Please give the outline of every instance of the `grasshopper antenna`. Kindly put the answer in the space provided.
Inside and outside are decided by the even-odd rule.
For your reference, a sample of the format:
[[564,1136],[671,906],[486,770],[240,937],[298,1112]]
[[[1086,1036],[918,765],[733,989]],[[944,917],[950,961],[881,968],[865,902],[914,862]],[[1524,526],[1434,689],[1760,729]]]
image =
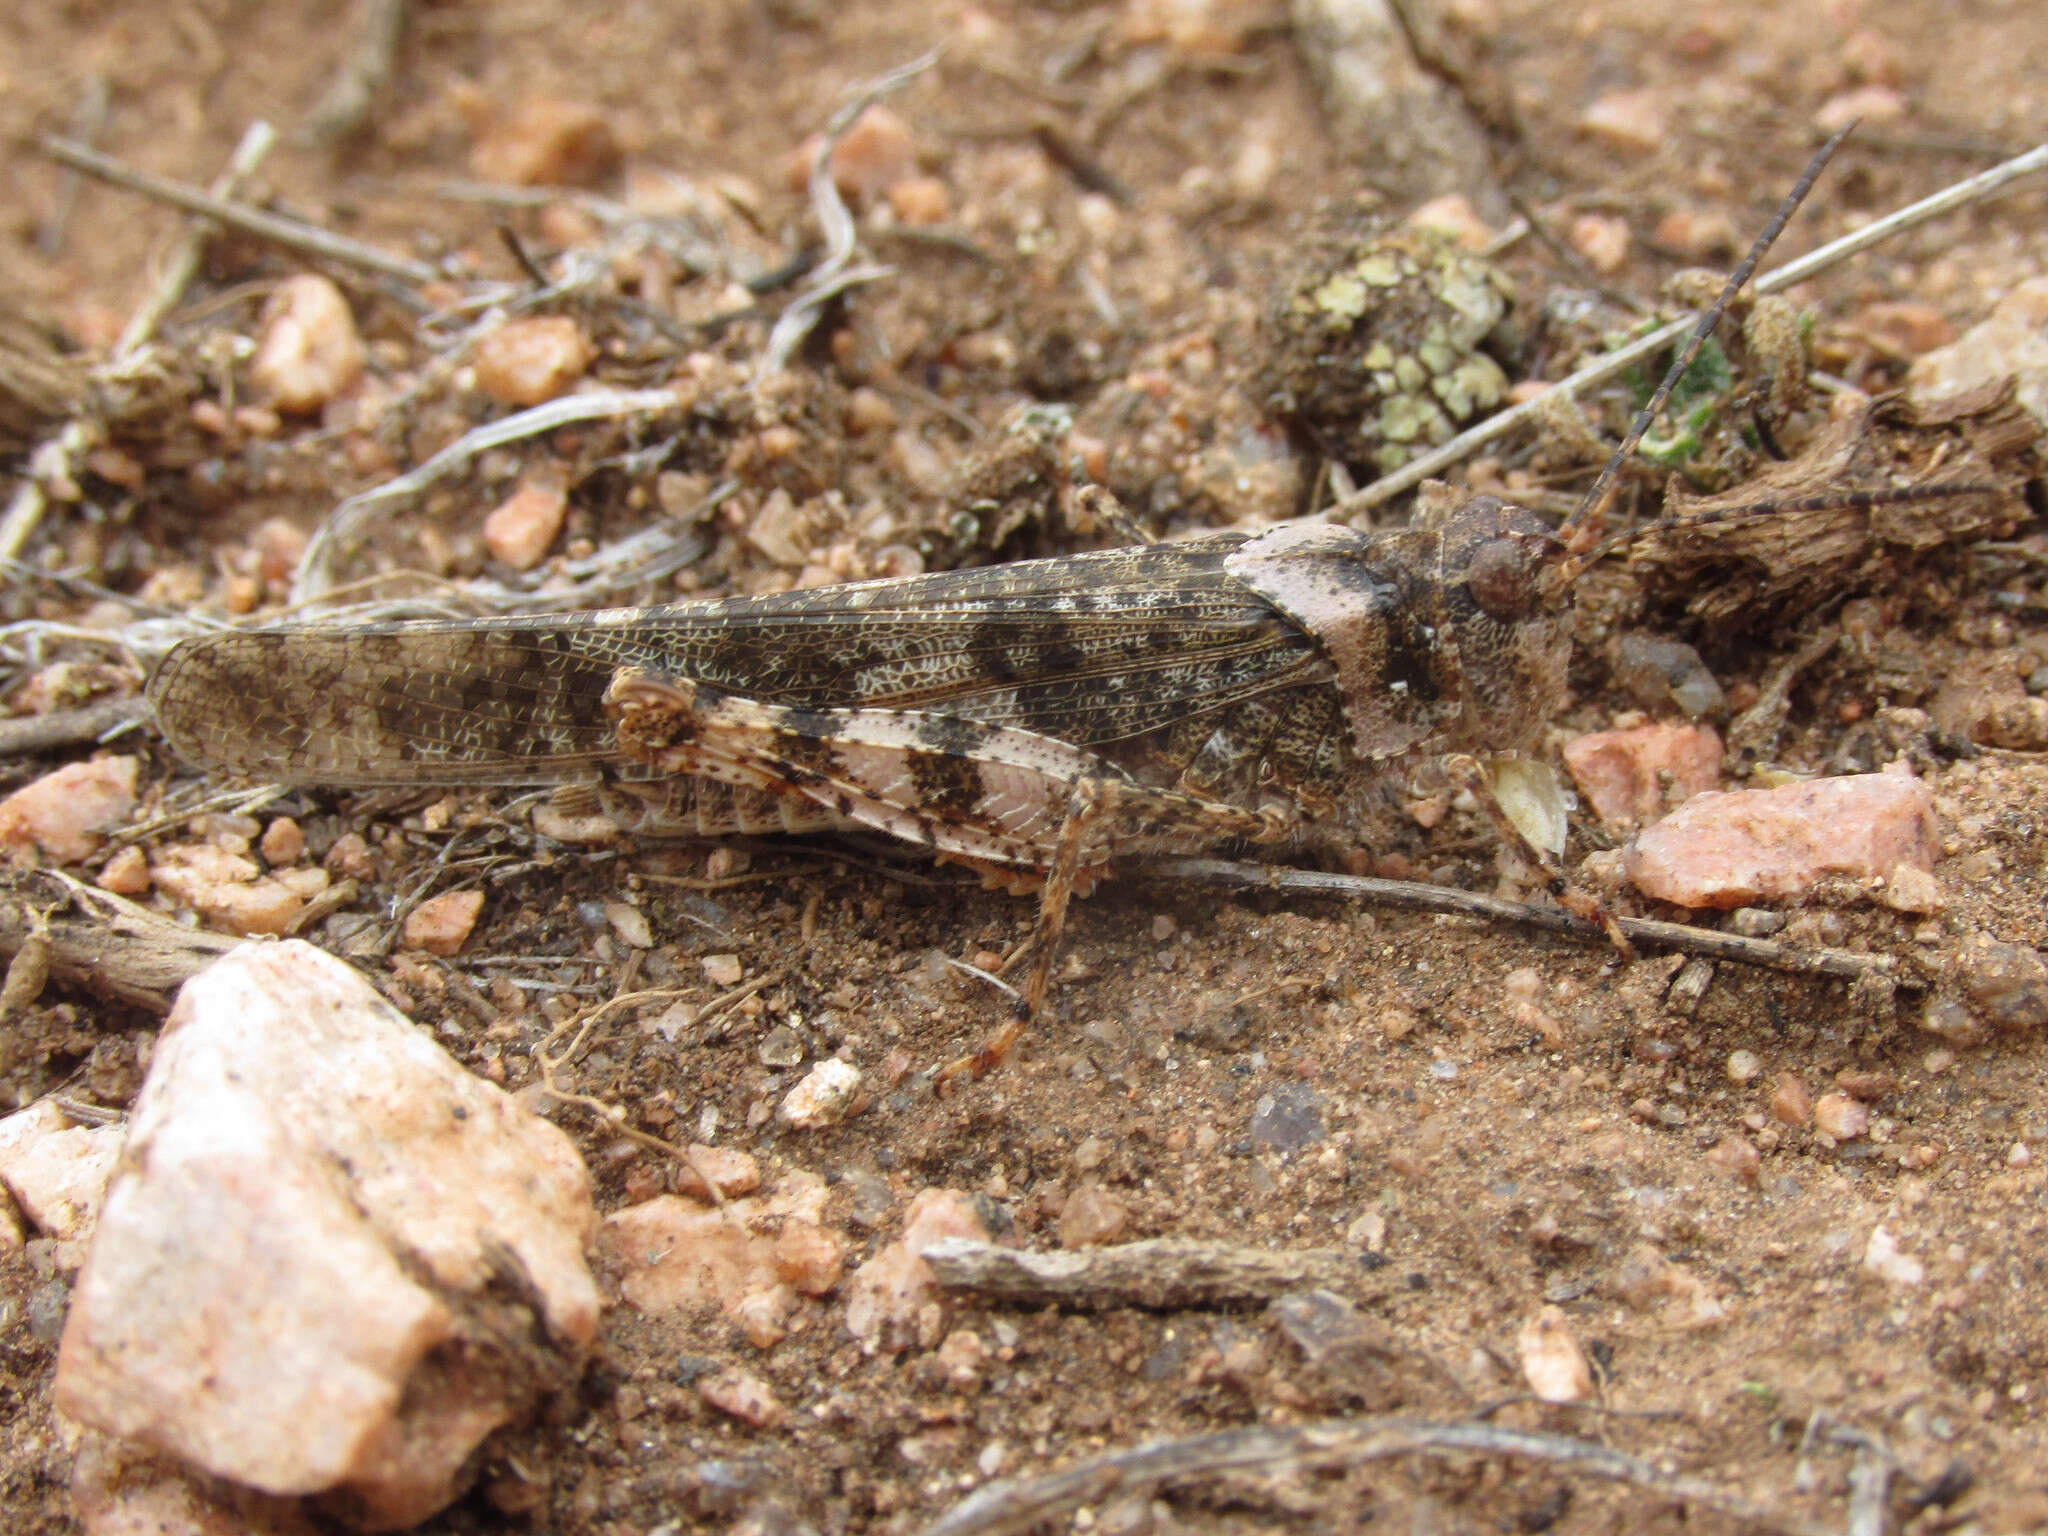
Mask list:
[[1681,348],[1648,403],[1635,415],[1624,437],[1581,504],[1557,531],[1568,548],[1581,547],[1598,538],[1598,531],[1617,489],[1619,473],[1721,320],[1730,303],[1750,279],[1759,263],[1803,202],[1840,144],[1856,126],[1853,122],[1829,138],[1817,152]]

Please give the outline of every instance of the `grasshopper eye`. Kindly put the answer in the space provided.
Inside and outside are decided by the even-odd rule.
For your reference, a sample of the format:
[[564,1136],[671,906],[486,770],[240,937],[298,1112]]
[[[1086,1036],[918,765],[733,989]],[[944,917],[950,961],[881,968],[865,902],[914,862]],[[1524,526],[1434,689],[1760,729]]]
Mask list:
[[1523,618],[1531,611],[1536,594],[1535,574],[1525,540],[1503,537],[1484,541],[1472,553],[1467,568],[1466,585],[1474,601],[1490,616],[1507,622]]

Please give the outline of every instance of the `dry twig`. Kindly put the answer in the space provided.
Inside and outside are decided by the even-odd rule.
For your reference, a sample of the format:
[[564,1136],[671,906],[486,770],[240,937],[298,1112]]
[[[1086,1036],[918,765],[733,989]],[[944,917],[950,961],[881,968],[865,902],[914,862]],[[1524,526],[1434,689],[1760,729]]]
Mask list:
[[1088,1310],[1134,1306],[1158,1310],[1217,1307],[1264,1301],[1301,1288],[1343,1285],[1361,1273],[1359,1255],[1331,1249],[1267,1250],[1220,1242],[1162,1239],[1070,1251],[1038,1252],[958,1238],[944,1239],[922,1251],[942,1286],[973,1292],[984,1300],[1018,1306],[1058,1305]]
[[1408,1455],[1511,1456],[1692,1504],[1790,1536],[1833,1536],[1823,1527],[1741,1493],[1728,1491],[1695,1476],[1665,1471],[1647,1460],[1577,1438],[1471,1422],[1436,1422],[1393,1417],[1367,1417],[1280,1428],[1254,1428],[1162,1440],[1093,1457],[1040,1477],[998,1481],[975,1491],[922,1531],[922,1536],[1006,1536],[1120,1494],[1139,1493],[1166,1483],[1228,1474],[1278,1476],[1359,1465]]
[[148,719],[149,704],[137,696],[104,700],[75,709],[9,719],[0,719],[0,759],[89,744],[101,744],[110,734]]
[[803,289],[787,306],[771,330],[758,374],[763,379],[781,371],[817,322],[829,301],[852,286],[891,275],[895,269],[874,263],[854,263],[858,229],[838,190],[829,163],[842,138],[867,108],[934,64],[939,54],[931,52],[886,73],[861,88],[835,112],[812,152],[808,184],[812,207],[826,242],[826,256],[811,271]]
[[[1443,886],[1205,858],[1179,858],[1140,865],[1141,873],[1168,879],[1197,880],[1239,889],[1263,889],[1347,897],[1378,906],[1462,916],[1523,926],[1603,945],[1610,942],[1602,926],[1555,907],[1540,907]],[[1795,973],[1854,980],[1873,975],[1905,989],[1922,986],[1921,979],[1890,956],[1824,948],[1806,948],[1660,920],[1620,917],[1613,919],[1632,943]]]
[[[184,980],[244,940],[178,925],[130,902],[53,870],[36,873],[0,872],[0,955],[11,956],[39,933],[47,935],[49,974],[61,981],[137,1007],[161,1011]],[[80,916],[50,915],[45,926],[44,911],[50,906],[50,882],[55,882],[80,910]]]
[[43,151],[58,161],[109,183],[196,214],[205,215],[255,238],[418,287],[435,280],[434,268],[302,220],[247,207],[176,180],[137,170],[118,160],[62,137],[44,136],[39,142]]
[[332,565],[339,554],[361,535],[374,516],[385,515],[441,479],[468,466],[480,453],[576,423],[662,413],[679,409],[681,402],[674,390],[662,388],[641,390],[602,389],[565,396],[472,429],[411,471],[340,502],[309,542],[294,577],[292,601],[296,607],[329,596],[336,584]]

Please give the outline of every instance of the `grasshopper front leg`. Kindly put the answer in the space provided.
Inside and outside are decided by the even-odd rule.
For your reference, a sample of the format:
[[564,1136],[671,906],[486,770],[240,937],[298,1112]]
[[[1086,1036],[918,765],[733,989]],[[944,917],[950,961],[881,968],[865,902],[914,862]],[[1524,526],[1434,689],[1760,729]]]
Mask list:
[[1126,854],[1199,851],[1227,839],[1273,842],[1286,834],[1289,822],[1279,811],[1261,812],[1141,784],[1104,756],[1039,733],[945,714],[872,708],[802,709],[768,704],[631,667],[617,673],[605,696],[623,756],[648,768],[802,797],[842,820],[968,859],[1041,870],[1046,875],[1037,920],[1009,963],[1027,965],[1019,1012],[1027,1019],[1042,1005],[1073,890],[1084,873]]

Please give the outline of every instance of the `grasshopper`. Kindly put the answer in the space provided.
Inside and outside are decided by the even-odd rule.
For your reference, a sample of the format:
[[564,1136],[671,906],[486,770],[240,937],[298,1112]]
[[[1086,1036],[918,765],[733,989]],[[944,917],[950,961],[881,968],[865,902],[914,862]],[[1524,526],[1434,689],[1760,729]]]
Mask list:
[[[1561,531],[1498,497],[1477,495],[1415,527],[1375,532],[1316,522],[798,592],[546,617],[236,632],[185,641],[166,658],[148,688],[163,735],[188,760],[261,779],[308,785],[588,784],[627,831],[703,835],[874,829],[992,871],[1043,877],[1037,921],[1009,964],[1025,964],[1022,1012],[1038,1010],[1074,889],[1118,856],[1199,852],[1222,842],[1352,845],[1367,795],[1392,765],[1430,755],[1464,761],[1525,750],[1564,701],[1573,585],[1620,465],[1825,162],[1824,149],[1709,311],[1580,509]],[[1108,493],[1084,488],[1081,503],[1113,522]]]

